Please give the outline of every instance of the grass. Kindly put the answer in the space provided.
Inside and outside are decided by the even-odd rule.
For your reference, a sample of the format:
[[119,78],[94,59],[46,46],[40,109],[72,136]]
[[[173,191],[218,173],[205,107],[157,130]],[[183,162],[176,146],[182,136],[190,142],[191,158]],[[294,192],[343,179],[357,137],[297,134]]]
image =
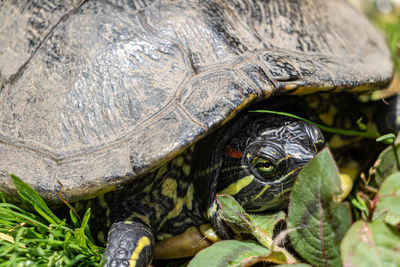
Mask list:
[[60,219],[52,213],[38,193],[16,176],[12,175],[12,179],[18,190],[22,208],[13,204],[8,203],[4,195],[0,192],[0,266],[97,266],[101,259],[104,248],[96,246],[90,233],[88,223],[90,216],[90,209],[87,210],[85,215],[81,222],[72,212],[70,213],[72,225],[67,223],[67,218]]

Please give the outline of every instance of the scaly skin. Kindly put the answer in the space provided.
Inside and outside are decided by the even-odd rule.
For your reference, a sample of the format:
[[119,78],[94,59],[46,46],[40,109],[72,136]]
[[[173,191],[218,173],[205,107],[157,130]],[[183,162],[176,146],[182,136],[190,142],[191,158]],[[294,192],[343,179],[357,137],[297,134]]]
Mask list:
[[[287,118],[254,114],[241,117],[225,126],[218,132],[202,141],[150,175],[152,182],[141,191],[129,197],[124,196],[111,215],[114,221],[109,233],[107,249],[104,260],[107,266],[145,266],[151,262],[154,245],[154,241],[184,232],[188,228],[210,221],[221,238],[226,239],[231,237],[231,232],[217,216],[216,192],[233,195],[248,211],[257,212],[280,208],[286,205],[290,191],[298,172],[324,145],[324,139],[318,128],[306,123],[292,120]],[[121,242],[130,246],[122,247]]]
[[117,267],[118,266],[147,266],[151,261],[154,248],[154,237],[150,228],[146,225],[134,222],[129,223],[125,222],[119,222],[113,224],[109,231],[108,240],[108,245],[103,257],[107,262],[107,266]]

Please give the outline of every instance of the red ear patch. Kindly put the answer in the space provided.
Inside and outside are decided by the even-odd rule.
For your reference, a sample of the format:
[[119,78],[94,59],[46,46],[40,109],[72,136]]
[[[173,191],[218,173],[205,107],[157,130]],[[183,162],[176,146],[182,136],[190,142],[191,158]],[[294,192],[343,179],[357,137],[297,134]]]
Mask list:
[[226,147],[225,147],[224,151],[224,155],[229,157],[238,159],[242,157],[243,153],[240,151],[236,149],[229,146],[228,146]]

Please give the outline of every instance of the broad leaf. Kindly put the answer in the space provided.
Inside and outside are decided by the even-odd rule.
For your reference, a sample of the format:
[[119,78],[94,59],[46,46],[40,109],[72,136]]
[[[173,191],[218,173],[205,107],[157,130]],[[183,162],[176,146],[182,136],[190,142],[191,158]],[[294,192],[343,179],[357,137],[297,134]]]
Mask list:
[[302,263],[298,263],[300,264],[291,264],[289,265],[285,264],[274,266],[277,267],[311,267],[311,265],[306,264]]
[[[277,223],[285,218],[284,212],[279,212],[275,214],[267,215],[249,215],[231,195],[217,195],[217,201],[220,208],[218,216],[228,224],[235,233],[241,233],[252,234],[260,244],[272,250],[270,254],[266,257],[273,259],[278,263],[295,263],[296,259],[287,251],[283,248],[278,246],[273,246],[273,242],[272,237],[274,228]],[[265,255],[259,255],[256,260],[260,262],[262,257],[265,261]]]
[[252,233],[255,227],[251,221],[250,217],[240,205],[232,196],[228,195],[217,195],[217,201],[220,208],[218,216],[227,223],[229,227],[231,227],[234,232],[239,233]]
[[288,229],[296,229],[290,235],[291,241],[296,251],[306,260],[315,266],[341,266],[341,262],[339,249],[340,241],[348,230],[351,224],[350,208],[348,203],[340,203],[333,201],[337,196],[341,194],[341,187],[339,173],[333,158],[328,148],[323,149],[314,159],[308,163],[300,173],[297,181],[292,190],[291,198],[289,207],[288,224]]
[[261,261],[268,261],[278,263],[280,263],[280,255],[273,254],[269,249],[256,243],[248,241],[246,242],[234,240],[224,241],[218,242],[198,253],[194,259],[189,263],[188,267],[219,266],[223,267],[230,266],[249,266]]
[[232,196],[228,195],[217,195],[217,198],[220,209],[219,212],[219,216],[231,227],[234,232],[239,233],[250,233],[254,232],[257,226],[261,228],[268,236],[272,238],[274,228],[276,224],[285,219],[286,215],[283,211],[267,214],[259,215],[261,214],[247,214],[237,201]]
[[400,222],[400,173],[396,173],[389,176],[383,183],[379,191],[377,196],[378,200],[374,212],[373,216],[373,220],[382,220],[394,226],[398,225]]
[[[379,163],[377,168],[376,171],[375,179],[378,185],[381,185],[386,178],[392,174],[396,172],[399,172],[398,167],[396,163],[396,157],[394,147],[390,146],[384,150],[379,156],[378,159],[378,163]],[[400,157],[400,144],[395,144],[397,155],[399,155]]]
[[250,214],[250,216],[254,225],[258,226],[264,230],[267,234],[268,236],[272,237],[275,226],[281,221],[285,220],[286,214],[282,211],[280,211],[275,213],[262,215],[258,214]]
[[399,266],[400,260],[400,235],[392,227],[385,223],[380,221],[376,221],[369,223],[363,221],[359,221],[354,223],[344,238],[341,245],[341,252],[343,263],[346,266],[350,267],[355,266],[359,267],[380,266],[384,267],[387,266]]

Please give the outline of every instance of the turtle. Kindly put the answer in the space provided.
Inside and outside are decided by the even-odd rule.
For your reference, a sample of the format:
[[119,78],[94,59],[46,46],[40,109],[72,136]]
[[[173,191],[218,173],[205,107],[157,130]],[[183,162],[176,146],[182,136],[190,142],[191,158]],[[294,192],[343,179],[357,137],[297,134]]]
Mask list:
[[[145,266],[151,262],[155,238],[180,233],[190,226],[210,221],[222,239],[229,237],[231,232],[217,216],[216,193],[232,194],[248,211],[261,212],[284,207],[298,171],[325,145],[320,129],[310,124],[279,116],[264,116],[239,112],[258,103],[275,102],[274,95],[306,95],[324,92],[359,92],[386,87],[393,74],[393,65],[385,42],[368,21],[344,0],[273,0],[269,1],[247,0],[126,0],[60,0],[44,1],[4,0],[0,5],[0,189],[11,197],[17,194],[8,174],[12,173],[21,177],[49,203],[59,203],[60,183],[64,199],[72,203],[98,203],[98,225],[110,227],[104,260],[106,266]],[[104,238],[99,230],[99,239]]]

